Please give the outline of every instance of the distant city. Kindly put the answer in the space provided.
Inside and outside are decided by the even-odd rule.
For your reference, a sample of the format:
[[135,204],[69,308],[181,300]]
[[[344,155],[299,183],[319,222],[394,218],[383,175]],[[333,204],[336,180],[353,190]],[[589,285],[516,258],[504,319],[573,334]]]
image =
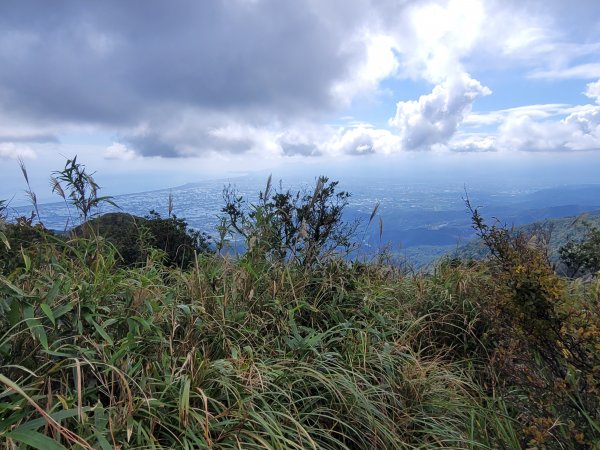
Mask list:
[[[469,214],[463,202],[466,194],[490,221],[498,220],[508,226],[579,214],[586,211],[600,210],[600,184],[547,187],[542,189],[489,186],[472,190],[460,185],[450,183],[433,185],[424,183],[406,183],[386,177],[366,181],[362,178],[346,177],[337,188],[352,193],[345,213],[347,220],[360,220],[362,224],[356,237],[360,244],[359,254],[369,256],[386,247],[391,253],[417,267],[426,266],[445,254],[467,243],[474,237]],[[226,179],[205,181],[162,190],[114,196],[121,211],[143,216],[153,209],[165,217],[168,213],[168,197],[172,193],[174,215],[185,219],[191,227],[213,235],[223,203],[223,187],[231,184],[250,202],[257,201],[258,193],[265,187],[266,177],[261,175],[247,175]],[[40,204],[41,220],[47,228],[63,231],[77,224],[75,211],[70,211],[63,202]],[[280,186],[285,189],[310,191],[315,180],[308,177],[286,177]],[[23,206],[10,209],[12,217],[31,214],[31,207]],[[368,220],[376,205],[379,205],[377,214],[369,226]],[[114,211],[113,207],[104,205],[99,213]],[[280,184],[275,178],[274,185],[279,188]]]

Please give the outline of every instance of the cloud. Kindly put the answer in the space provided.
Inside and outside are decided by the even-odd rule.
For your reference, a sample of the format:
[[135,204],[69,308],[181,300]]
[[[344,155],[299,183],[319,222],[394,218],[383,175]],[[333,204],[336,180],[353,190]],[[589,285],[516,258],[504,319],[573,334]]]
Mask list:
[[[3,106],[23,115],[52,120],[132,126],[142,116],[167,106],[243,111],[259,110],[290,115],[326,110],[334,106],[333,85],[345,79],[367,51],[361,40],[345,42],[349,36],[340,19],[324,15],[318,1],[282,2],[275,0],[247,1],[233,0],[207,2],[181,1],[176,8],[157,0],[122,2],[114,0],[86,6],[70,1],[57,5],[33,2],[1,3],[0,10],[0,59],[3,69],[0,74],[0,98]],[[360,21],[359,1],[346,5],[343,17],[351,28]]]
[[496,137],[494,136],[482,134],[467,134],[460,136],[458,136],[449,143],[448,147],[452,152],[471,153],[490,152],[497,151],[497,146]]
[[[454,67],[474,73],[479,71],[504,70],[509,72],[524,71],[529,79],[591,79],[600,77],[599,66],[600,36],[597,17],[589,12],[597,8],[593,0],[583,0],[575,3],[556,0],[530,0],[526,2],[515,0],[456,1],[443,2],[418,2],[414,7],[419,15],[423,14],[423,34],[433,30],[430,36],[420,39],[425,43],[434,40],[430,50],[421,42],[408,42],[419,50],[411,54],[430,55],[428,60],[447,62],[431,66],[445,68],[433,72],[434,74],[447,73]],[[464,10],[468,19],[460,19]]]
[[114,142],[113,144],[106,148],[104,154],[104,158],[110,160],[118,160],[129,161],[137,158],[138,156],[136,152],[132,149],[118,142]]
[[600,63],[586,63],[570,66],[544,70],[537,70],[530,73],[528,78],[563,79],[591,79],[600,77]]
[[35,159],[36,155],[35,151],[29,147],[25,145],[18,144],[13,142],[0,142],[0,159],[15,159],[19,158],[28,159]]
[[485,11],[483,2],[478,0],[450,0],[446,2],[431,2],[415,3],[409,10],[407,28],[408,33],[403,33],[398,36],[399,49],[403,56],[404,67],[408,75],[417,78],[423,77],[434,83],[440,83],[448,77],[459,74],[463,71],[462,59],[472,51],[482,34],[485,17]]
[[598,104],[600,104],[600,80],[598,80],[598,81],[590,83],[587,84],[586,89],[584,93],[587,97],[593,99]]
[[572,150],[591,150],[600,149],[600,106],[591,106],[571,114],[561,122],[570,130],[571,134],[565,145]]
[[370,154],[392,154],[401,151],[401,145],[400,138],[387,130],[363,126],[359,126],[351,129],[341,130],[324,145],[324,153],[331,154],[365,155]]
[[35,143],[39,144],[52,143],[59,143],[59,140],[57,136],[50,134],[15,134],[11,135],[0,135],[0,143],[4,142],[23,143]]
[[527,115],[509,115],[498,129],[498,142],[500,147],[507,150],[530,151],[569,151],[596,150],[600,149],[600,106],[594,105],[582,105],[560,120],[546,120],[538,121]]
[[175,144],[169,141],[162,136],[160,132],[145,131],[145,132],[131,134],[126,136],[124,140],[126,144],[120,144],[126,148],[131,148],[133,152],[148,157],[160,157],[171,158],[183,156],[183,152],[180,152]]
[[332,90],[334,94],[342,104],[349,104],[357,95],[370,95],[379,91],[379,85],[381,81],[391,76],[396,75],[399,69],[400,65],[397,54],[397,45],[393,37],[388,34],[373,34],[366,33],[360,38],[365,43],[366,51],[366,55],[364,59],[355,70],[353,76],[345,79],[334,85]]
[[[53,5],[25,0],[0,4],[0,116],[7,117],[26,130],[41,130],[38,134],[90,130],[118,136],[119,142],[140,156],[184,157],[223,152],[235,153],[252,152],[266,142],[266,151],[286,154],[313,153],[309,148],[285,143],[283,148],[272,145],[272,136],[307,120],[318,123],[334,115],[360,95],[377,95],[380,81],[396,72],[398,65],[391,38],[378,30],[370,10],[378,13],[369,0],[300,1],[296,2],[227,0],[204,2],[182,0],[176,9],[158,0],[134,0],[125,3],[112,0],[83,7],[75,0]],[[122,157],[122,151],[113,149],[107,152],[108,157]]]
[[135,151],[139,155],[146,157],[159,157],[171,158],[201,156],[219,153],[239,154],[262,150],[267,154],[273,152],[273,142],[276,132],[282,128],[276,122],[269,127],[265,125],[255,125],[234,114],[227,116],[210,111],[186,109],[171,113],[165,120],[160,120],[161,116],[154,116],[133,130],[122,135],[119,140]]
[[320,156],[325,152],[323,144],[331,139],[334,133],[333,129],[326,126],[316,126],[309,124],[305,124],[286,129],[274,134],[271,142],[280,150],[280,154],[286,156],[305,156],[309,157]]
[[447,144],[471,110],[473,102],[478,98],[492,93],[489,89],[464,72],[435,86],[430,94],[423,95],[418,100],[398,102],[395,115],[388,121],[392,129],[379,128],[362,122],[352,122],[345,126],[320,125],[309,122],[289,124],[276,121],[267,126],[250,125],[234,116],[226,118],[192,110],[176,113],[167,122],[154,126],[146,125],[122,139],[140,155],[149,156],[178,157],[217,153],[239,154],[243,153],[274,157],[296,156],[389,154],[407,150],[430,150],[436,146]]
[[[577,144],[564,137],[549,139],[568,149],[592,144],[596,119],[592,110],[570,109],[570,105],[533,105],[526,110],[509,109],[487,113],[471,114],[473,101],[490,93],[483,69],[504,64],[522,67],[533,77],[589,77],[597,72],[599,44],[593,32],[584,39],[561,32],[563,19],[589,24],[590,3],[583,9],[559,1],[473,0],[431,0],[403,3],[395,0],[303,0],[284,2],[277,0],[181,0],[176,8],[159,0],[106,1],[88,4],[68,0],[58,4],[26,0],[0,3],[0,131],[0,141],[25,144],[58,143],[58,136],[72,132],[98,133],[117,137],[103,154],[106,159],[173,158],[232,154],[270,157],[384,153],[437,148],[478,151],[501,147],[502,143],[524,148],[532,145],[524,134],[528,128],[543,137],[541,121],[565,120],[559,127],[577,134]],[[358,117],[355,126],[332,126],[325,123],[342,114],[361,115],[361,106],[408,95],[399,88],[406,79],[425,81],[433,90],[417,99],[399,101],[387,127],[369,125],[372,117]],[[465,127],[503,126],[493,139],[461,133]],[[595,97],[600,88],[588,88]],[[546,148],[549,141],[541,141],[538,147]]]
[[458,136],[448,146],[453,150],[465,149],[469,151],[479,151],[480,148],[492,150],[545,152],[554,151],[587,151],[600,149],[600,80],[587,84],[584,95],[594,100],[596,104],[569,105],[565,104],[551,104],[531,105],[481,113],[470,113],[463,122],[464,129],[476,130],[497,126],[486,134],[481,132],[468,134],[462,133],[470,138],[461,140]]
[[499,137],[499,145],[504,149],[518,151],[557,151],[568,150],[567,143],[570,138],[569,131],[561,122],[536,122],[527,116],[511,116],[500,126],[498,131]]
[[480,113],[469,113],[462,122],[462,127],[449,141],[446,148],[453,151],[469,152],[490,151],[528,151],[532,152],[587,151],[600,149],[600,80],[587,84],[584,95],[594,100],[596,104],[571,105],[567,104],[537,104]]
[[577,111],[580,107],[564,104],[535,104],[518,107],[480,113],[471,113],[463,120],[463,125],[467,127],[479,127],[503,123],[509,117],[525,116],[537,119],[545,119],[558,116],[563,116]]
[[444,144],[451,138],[465,117],[470,113],[473,102],[479,97],[491,94],[491,90],[464,73],[454,78],[449,79],[434,87],[431,93],[420,97],[418,101],[402,101],[397,103],[395,116],[390,120],[390,124],[398,129],[403,149],[408,150],[427,150],[436,144]]

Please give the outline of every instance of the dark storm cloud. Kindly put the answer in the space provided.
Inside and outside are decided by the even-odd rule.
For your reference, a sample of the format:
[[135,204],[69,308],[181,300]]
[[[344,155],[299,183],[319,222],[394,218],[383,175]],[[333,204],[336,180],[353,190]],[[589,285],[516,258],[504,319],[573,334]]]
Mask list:
[[216,135],[211,132],[211,128],[199,124],[191,130],[187,128],[182,130],[172,131],[169,123],[162,127],[158,126],[156,131],[151,131],[132,133],[122,136],[120,140],[140,155],[152,157],[159,156],[170,158],[185,156],[191,156],[207,152],[226,152],[234,154],[244,153],[253,148],[254,142],[247,137],[239,136]]
[[176,147],[172,144],[167,142],[157,133],[145,133],[132,136],[125,139],[127,143],[133,147],[137,152],[145,156],[177,157],[179,153]]
[[[234,114],[265,114],[277,118],[325,111],[332,106],[331,85],[346,75],[361,48],[342,45],[346,37],[344,27],[333,24],[320,13],[318,2],[267,0],[178,1],[174,2],[147,0],[89,2],[73,1],[20,1],[0,2],[0,108],[36,121],[89,123],[127,128],[151,116],[160,119],[160,111],[181,107],[195,108]],[[147,146],[148,154],[174,155],[173,145],[163,144]],[[344,10],[346,26],[359,19],[348,5]]]

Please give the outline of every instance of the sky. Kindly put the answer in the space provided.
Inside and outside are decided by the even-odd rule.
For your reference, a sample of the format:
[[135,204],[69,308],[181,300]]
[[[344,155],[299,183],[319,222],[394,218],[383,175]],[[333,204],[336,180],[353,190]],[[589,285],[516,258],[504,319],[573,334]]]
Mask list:
[[101,2],[8,0],[0,2],[0,181],[0,198],[7,198],[24,189],[16,158],[23,158],[40,199],[49,197],[48,176],[76,154],[114,194],[174,186],[204,178],[268,170],[340,170],[410,173],[412,167],[434,166],[451,174],[461,167],[495,177],[516,167],[562,175],[565,182],[596,181],[595,168],[600,168],[600,3],[596,0],[252,0],[177,1],[139,0]]

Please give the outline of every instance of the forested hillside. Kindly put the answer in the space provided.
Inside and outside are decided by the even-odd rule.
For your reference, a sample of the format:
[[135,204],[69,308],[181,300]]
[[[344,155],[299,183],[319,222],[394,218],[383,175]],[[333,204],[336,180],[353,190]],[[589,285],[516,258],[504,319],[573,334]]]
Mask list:
[[[558,270],[563,274],[565,269],[560,260],[560,249],[570,243],[579,243],[587,238],[591,228],[600,228],[600,211],[594,211],[574,216],[545,220],[515,227],[509,227],[496,220],[497,225],[509,228],[514,235],[522,234],[527,236],[543,246],[551,263],[556,265]],[[481,260],[490,255],[489,249],[482,240],[478,238],[452,251],[446,256],[452,258]]]

